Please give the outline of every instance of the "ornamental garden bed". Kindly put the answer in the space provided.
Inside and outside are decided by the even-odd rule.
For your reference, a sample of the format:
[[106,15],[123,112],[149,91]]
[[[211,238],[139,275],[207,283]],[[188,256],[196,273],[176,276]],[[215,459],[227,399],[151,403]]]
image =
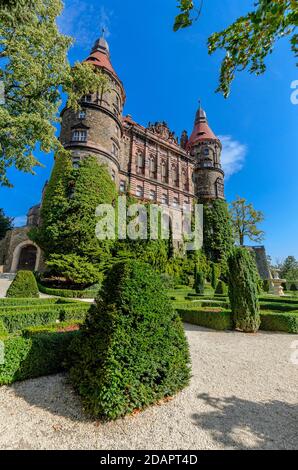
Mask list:
[[90,308],[90,304],[72,300],[50,299],[1,299],[0,306],[0,340],[4,355],[4,362],[0,366],[0,385],[9,384],[17,381],[60,372],[67,368],[69,346],[73,338],[80,334],[79,328]]

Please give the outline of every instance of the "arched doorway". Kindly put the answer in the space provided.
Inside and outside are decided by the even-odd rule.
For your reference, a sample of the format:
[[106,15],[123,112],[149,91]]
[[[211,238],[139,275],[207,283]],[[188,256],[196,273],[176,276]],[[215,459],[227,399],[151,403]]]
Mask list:
[[35,270],[37,255],[37,247],[29,244],[22,247],[20,252],[19,257],[17,268],[17,270],[29,270],[33,271]]

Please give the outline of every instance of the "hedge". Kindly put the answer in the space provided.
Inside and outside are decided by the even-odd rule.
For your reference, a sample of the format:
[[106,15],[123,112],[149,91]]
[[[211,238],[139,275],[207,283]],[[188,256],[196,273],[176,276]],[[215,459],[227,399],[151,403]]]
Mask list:
[[298,313],[269,313],[261,312],[261,329],[269,331],[279,331],[291,333],[298,333]]
[[56,297],[73,298],[89,299],[97,297],[98,291],[99,290],[78,290],[62,289],[58,289],[46,287],[38,283],[38,287],[40,292],[48,295],[58,296]]
[[0,298],[0,308],[8,306],[16,306],[37,305],[60,304],[71,304],[77,303],[80,302],[74,299],[69,299],[63,298],[65,299],[55,298]]
[[78,306],[64,306],[60,308],[54,308],[32,309],[31,311],[15,312],[2,312],[0,309],[0,319],[10,333],[23,329],[29,326],[45,325],[59,321],[78,320],[84,320],[90,305],[88,304],[83,304]]
[[18,336],[13,336],[3,339],[4,345],[4,364],[0,365],[0,385],[10,384],[16,381],[57,373],[65,370],[65,362],[68,355],[68,351],[71,341],[81,333],[79,331],[63,332],[42,332],[28,337]]
[[[212,312],[205,311],[198,309],[183,309],[177,308],[177,311],[184,322],[217,330],[229,330],[233,329],[233,325],[232,316],[230,311]],[[278,331],[290,333],[298,333],[298,312],[288,313],[281,313],[261,312],[261,324],[260,329],[267,331]]]
[[208,311],[189,309],[179,309],[178,307],[177,312],[180,316],[183,322],[189,323],[217,330],[229,330],[233,329],[233,325],[232,321],[231,312],[227,311],[213,312],[215,311]]
[[277,302],[261,302],[260,304],[261,310],[265,310],[285,312],[290,312],[294,310],[298,309],[298,305],[296,304],[285,303]]

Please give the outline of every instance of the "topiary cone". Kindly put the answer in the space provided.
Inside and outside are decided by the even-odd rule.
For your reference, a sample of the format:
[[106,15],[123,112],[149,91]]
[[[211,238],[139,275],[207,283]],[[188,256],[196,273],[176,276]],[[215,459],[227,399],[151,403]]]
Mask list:
[[100,296],[91,310],[83,327],[81,337],[73,346],[73,365],[70,371],[70,377],[76,389],[80,394],[86,411],[93,416],[109,420],[117,418],[152,404],[165,397],[172,396],[188,384],[190,375],[188,346],[180,318],[173,309],[164,289],[159,275],[148,265],[141,262],[128,261],[115,264],[107,276]]

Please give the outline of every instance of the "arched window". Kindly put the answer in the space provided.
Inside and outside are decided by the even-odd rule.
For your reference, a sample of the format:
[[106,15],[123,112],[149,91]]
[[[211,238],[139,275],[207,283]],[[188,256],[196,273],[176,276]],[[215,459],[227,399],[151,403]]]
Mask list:
[[121,193],[124,193],[126,188],[125,181],[121,180],[123,181],[120,181],[119,189]]
[[149,166],[149,174],[150,178],[156,179],[157,167],[156,162],[156,158],[153,156],[150,157]]
[[210,153],[210,151],[208,147],[205,147],[203,150],[203,154],[204,156],[208,156]]

